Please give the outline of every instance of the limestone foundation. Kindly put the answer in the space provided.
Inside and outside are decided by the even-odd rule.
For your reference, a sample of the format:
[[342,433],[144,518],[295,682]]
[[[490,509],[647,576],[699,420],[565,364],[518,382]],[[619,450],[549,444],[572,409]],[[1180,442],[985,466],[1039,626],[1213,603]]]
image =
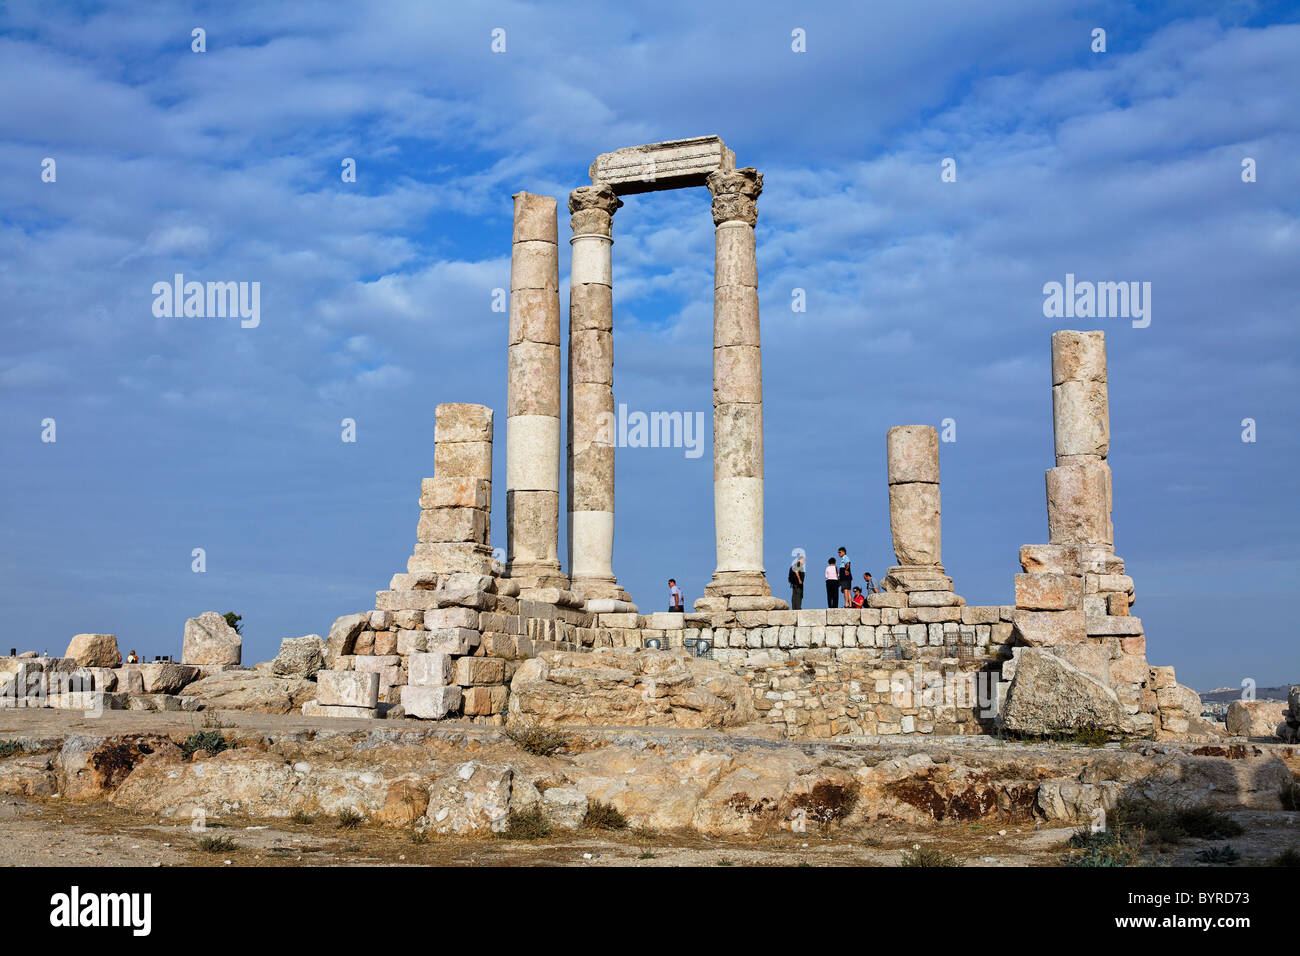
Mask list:
[[522,587],[547,588],[569,586],[558,559],[561,376],[559,291],[556,199],[521,192],[515,195],[509,328],[507,418],[507,553],[505,573]]

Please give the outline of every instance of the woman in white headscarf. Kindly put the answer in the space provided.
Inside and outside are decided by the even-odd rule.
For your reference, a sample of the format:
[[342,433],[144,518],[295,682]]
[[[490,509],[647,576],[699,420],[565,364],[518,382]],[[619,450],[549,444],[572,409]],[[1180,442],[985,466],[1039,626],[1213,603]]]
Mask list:
[[805,575],[805,557],[801,554],[797,554],[789,569],[788,579],[791,589],[791,610],[801,610]]

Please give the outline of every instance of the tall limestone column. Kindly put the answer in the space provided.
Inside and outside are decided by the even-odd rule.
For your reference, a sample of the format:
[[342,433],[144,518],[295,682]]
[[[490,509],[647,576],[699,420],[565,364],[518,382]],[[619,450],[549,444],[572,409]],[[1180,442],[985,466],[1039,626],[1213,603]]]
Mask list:
[[731,609],[785,608],[785,602],[772,598],[763,565],[764,480],[761,364],[755,237],[758,198],[763,188],[763,177],[752,167],[740,169],[719,169],[707,175],[706,184],[713,196],[712,211],[715,224],[715,266],[713,380],[714,418],[714,475],[716,570],[703,598],[695,606],[701,610],[718,609],[722,601]]
[[615,408],[613,395],[612,214],[623,204],[609,185],[600,183],[575,189],[570,195],[572,263],[571,272],[568,383],[568,445],[569,569],[574,590],[586,599],[610,599],[627,602],[629,596],[618,584],[612,568],[614,533]]
[[515,195],[509,326],[507,417],[507,554],[505,576],[517,579],[521,588],[569,587],[558,560],[561,374],[556,199],[522,192]]
[[890,428],[887,433],[887,467],[889,487],[890,521],[893,544],[898,565],[889,569],[882,583],[887,590],[906,592],[911,606],[946,606],[963,604],[964,600],[952,594],[953,586],[941,563],[941,523],[938,433],[933,427],[924,425],[904,425]]
[[1056,331],[1051,338],[1053,413],[1056,467],[1047,471],[1046,478],[1050,543],[1055,544],[1074,544],[1097,547],[1113,552],[1111,471],[1106,461],[1109,449],[1109,424],[1107,370],[1104,331]]

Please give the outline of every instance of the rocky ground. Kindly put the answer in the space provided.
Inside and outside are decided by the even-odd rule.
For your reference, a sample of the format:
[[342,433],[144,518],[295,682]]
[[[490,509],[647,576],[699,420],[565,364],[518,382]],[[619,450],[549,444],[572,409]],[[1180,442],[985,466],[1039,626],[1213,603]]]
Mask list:
[[[1293,746],[1245,743],[1222,745],[1016,743],[988,738],[882,738],[791,743],[746,727],[730,732],[673,729],[565,728],[555,753],[555,738],[512,737],[484,726],[372,720],[343,721],[246,712],[154,713],[111,711],[92,718],[67,710],[0,711],[0,814],[7,838],[0,845],[0,862],[12,865],[335,865],[400,864],[701,865],[897,865],[921,851],[964,865],[1059,865],[1067,853],[1066,840],[1116,800],[1149,799],[1171,806],[1199,804],[1222,808],[1244,831],[1221,839],[1146,839],[1140,857],[1150,863],[1195,863],[1208,846],[1232,846],[1239,865],[1268,862],[1290,847],[1300,850],[1300,816],[1282,796],[1300,770],[1300,752]],[[596,827],[602,807],[617,809],[626,825],[614,830]]]

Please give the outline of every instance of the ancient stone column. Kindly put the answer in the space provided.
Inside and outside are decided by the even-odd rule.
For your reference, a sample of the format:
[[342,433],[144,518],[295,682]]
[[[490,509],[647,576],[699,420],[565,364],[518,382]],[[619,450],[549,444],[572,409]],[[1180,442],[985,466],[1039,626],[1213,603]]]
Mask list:
[[714,418],[714,475],[716,567],[712,582],[705,588],[706,598],[726,597],[730,607],[785,606],[771,597],[763,562],[764,480],[760,334],[755,241],[756,201],[763,188],[763,177],[753,167],[719,170],[707,175],[715,227],[715,266],[713,380]]
[[884,581],[886,589],[910,592],[952,592],[952,581],[945,574],[941,561],[941,520],[939,470],[939,443],[937,430],[927,425],[904,425],[890,428],[887,433],[887,468],[889,488],[890,522],[894,549],[898,565],[889,569]]
[[1111,473],[1106,460],[1109,448],[1109,424],[1105,343],[1104,332],[1063,330],[1052,334],[1053,417],[1056,467],[1046,472],[1049,527],[1049,540],[1054,544],[1088,545],[1113,550]]
[[572,264],[570,289],[568,439],[569,570],[574,590],[585,598],[627,601],[627,593],[618,585],[612,567],[614,532],[615,409],[613,396],[612,239],[612,215],[623,203],[608,185],[599,183],[574,190],[570,195]]
[[561,374],[556,199],[522,192],[515,195],[509,326],[507,418],[507,543],[506,576],[519,579],[520,588],[569,586],[558,561]]

